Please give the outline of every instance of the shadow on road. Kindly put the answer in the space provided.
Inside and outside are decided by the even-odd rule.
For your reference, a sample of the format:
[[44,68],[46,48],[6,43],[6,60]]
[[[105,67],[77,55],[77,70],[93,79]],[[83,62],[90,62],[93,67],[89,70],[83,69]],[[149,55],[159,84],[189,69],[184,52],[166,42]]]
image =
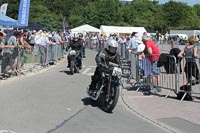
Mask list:
[[68,75],[71,75],[71,71],[69,70],[63,70],[58,72],[62,72]]
[[84,103],[83,104],[87,106],[90,105],[93,107],[98,107],[96,101],[92,100],[90,97],[86,97],[80,100]]

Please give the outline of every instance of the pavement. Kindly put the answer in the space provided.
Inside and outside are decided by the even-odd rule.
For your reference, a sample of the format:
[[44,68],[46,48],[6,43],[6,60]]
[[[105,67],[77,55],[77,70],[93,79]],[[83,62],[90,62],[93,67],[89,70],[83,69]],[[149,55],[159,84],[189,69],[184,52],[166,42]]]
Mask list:
[[200,95],[198,98],[198,96],[192,101],[182,101],[182,102],[176,98],[176,94],[172,92],[167,98],[164,97],[168,94],[169,90],[162,89],[162,91],[156,94],[143,95],[145,94],[143,90],[141,90],[137,92],[136,90],[137,88],[132,87],[129,85],[125,85],[125,86],[122,90],[122,98],[124,102],[133,112],[146,119],[157,124],[162,125],[167,128],[172,130],[172,132],[189,133],[199,133],[200,129]]

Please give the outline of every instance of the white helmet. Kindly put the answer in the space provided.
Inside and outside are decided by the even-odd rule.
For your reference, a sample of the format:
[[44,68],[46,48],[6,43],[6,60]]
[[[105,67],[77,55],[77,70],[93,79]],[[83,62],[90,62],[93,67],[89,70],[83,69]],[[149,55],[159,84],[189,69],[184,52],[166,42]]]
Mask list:
[[109,46],[117,48],[118,46],[118,42],[114,39],[111,39],[107,40],[106,44],[107,42],[107,46]]

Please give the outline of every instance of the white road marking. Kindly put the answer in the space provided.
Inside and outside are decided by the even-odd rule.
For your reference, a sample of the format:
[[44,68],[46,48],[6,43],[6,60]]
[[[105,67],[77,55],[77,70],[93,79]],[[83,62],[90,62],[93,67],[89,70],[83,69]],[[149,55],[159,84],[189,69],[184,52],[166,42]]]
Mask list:
[[95,68],[97,66],[95,65],[90,65],[88,66],[82,65],[82,68],[87,68],[85,67],[89,68],[87,67],[91,68]]
[[94,74],[92,73],[87,73],[93,68],[87,68],[81,73],[89,76],[92,76]]
[[65,108],[66,110],[71,111],[73,109],[69,108]]
[[87,68],[81,73],[83,74],[87,74],[87,72],[91,70],[91,68]]
[[128,98],[152,98],[154,96],[150,95],[152,96],[128,96]]
[[96,66],[95,66],[89,66],[87,67],[96,68]]

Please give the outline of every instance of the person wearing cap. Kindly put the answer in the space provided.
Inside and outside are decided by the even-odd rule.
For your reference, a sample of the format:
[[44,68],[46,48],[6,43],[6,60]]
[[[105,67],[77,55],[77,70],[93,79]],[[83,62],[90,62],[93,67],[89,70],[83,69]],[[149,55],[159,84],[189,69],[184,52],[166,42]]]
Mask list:
[[[159,49],[155,43],[156,42],[152,41],[151,36],[149,33],[145,33],[143,37],[143,41],[145,45],[145,55],[150,62],[150,65],[147,66],[151,67],[149,69],[151,69],[147,76],[148,76],[152,77],[154,86],[150,91],[152,93],[156,93],[161,91],[161,90],[158,86],[160,81],[159,77],[160,73],[160,69],[157,65],[160,54],[160,50]],[[145,68],[147,69],[149,68]]]
[[[189,44],[185,46],[183,50],[178,54],[178,57],[181,58],[184,56],[186,61],[185,66],[185,71],[188,84],[189,82],[192,85],[198,84],[200,83],[200,79],[199,70],[196,63],[196,59],[194,59],[198,57],[198,50],[195,44],[195,37],[192,36],[188,38],[188,42]],[[196,78],[194,79],[196,80],[192,80],[192,77]]]

